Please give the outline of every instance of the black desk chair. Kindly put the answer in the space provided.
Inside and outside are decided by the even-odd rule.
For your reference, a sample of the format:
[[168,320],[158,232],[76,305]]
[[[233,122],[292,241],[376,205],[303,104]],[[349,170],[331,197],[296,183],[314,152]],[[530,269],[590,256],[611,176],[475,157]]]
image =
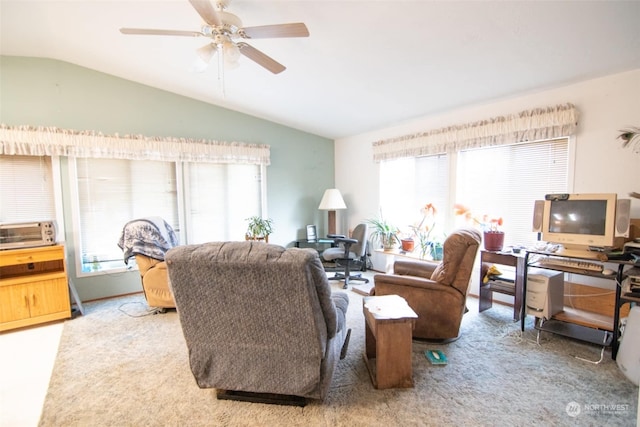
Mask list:
[[357,266],[361,269],[366,269],[366,252],[368,236],[368,224],[360,224],[354,228],[351,239],[343,235],[328,235],[327,238],[332,238],[337,246],[325,250],[322,255],[324,260],[329,261],[334,261],[337,267],[344,267],[344,272],[336,272],[334,276],[329,278],[329,280],[344,280],[344,284],[343,288],[347,289],[350,280],[357,280],[366,283],[370,281],[366,278],[362,277],[361,273],[351,274],[352,267]]

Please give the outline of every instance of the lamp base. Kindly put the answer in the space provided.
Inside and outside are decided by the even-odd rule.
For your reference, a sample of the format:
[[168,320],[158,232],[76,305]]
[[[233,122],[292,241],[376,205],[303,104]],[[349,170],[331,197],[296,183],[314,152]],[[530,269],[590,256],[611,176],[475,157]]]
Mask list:
[[336,212],[335,210],[332,210],[328,211],[328,234],[336,234]]

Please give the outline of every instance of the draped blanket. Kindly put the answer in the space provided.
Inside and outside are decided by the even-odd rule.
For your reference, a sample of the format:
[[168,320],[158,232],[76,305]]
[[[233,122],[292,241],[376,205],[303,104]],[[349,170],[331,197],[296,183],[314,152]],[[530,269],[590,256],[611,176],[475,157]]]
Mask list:
[[129,221],[123,228],[118,245],[124,252],[124,261],[127,265],[129,258],[137,254],[141,254],[164,262],[165,253],[170,249],[178,245],[178,240],[174,231],[170,225],[160,217],[148,217]]

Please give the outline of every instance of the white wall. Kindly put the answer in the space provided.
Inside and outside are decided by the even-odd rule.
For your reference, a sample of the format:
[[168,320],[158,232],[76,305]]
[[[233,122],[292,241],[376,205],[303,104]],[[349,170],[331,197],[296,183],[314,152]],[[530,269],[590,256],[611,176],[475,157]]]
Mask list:
[[[437,115],[424,117],[396,126],[337,140],[335,146],[336,185],[343,193],[348,209],[339,215],[339,230],[345,231],[367,218],[374,217],[377,213],[379,202],[378,165],[373,162],[372,142],[379,140],[456,124],[463,124],[493,117],[514,114],[522,111],[570,102],[576,106],[580,113],[576,142],[575,167],[571,191],[576,192],[612,192],[626,198],[630,191],[640,192],[640,153],[634,155],[630,149],[623,149],[616,138],[621,128],[632,125],[640,127],[640,69],[632,71],[608,76],[579,83],[460,109]],[[640,219],[640,199],[632,199],[632,217]],[[374,268],[384,271],[385,265],[384,259],[373,256]]]

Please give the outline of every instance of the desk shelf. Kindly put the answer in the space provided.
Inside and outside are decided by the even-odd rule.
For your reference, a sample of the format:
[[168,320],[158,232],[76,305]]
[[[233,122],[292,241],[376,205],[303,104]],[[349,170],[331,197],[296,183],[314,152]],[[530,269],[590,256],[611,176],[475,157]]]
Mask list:
[[[615,291],[610,291],[616,296],[612,315],[594,312],[578,308],[564,307],[563,311],[554,315],[551,319],[541,323],[540,327],[536,319],[536,329],[542,330],[578,339],[595,344],[612,347],[612,359],[616,358],[618,346],[618,326],[620,318],[620,307],[627,302],[640,302],[640,297],[633,301],[621,296],[621,286],[624,276],[625,266],[631,265],[631,262],[619,260],[603,260],[599,254],[592,254],[585,251],[573,251],[561,254],[532,251],[528,251],[525,257],[526,263],[524,295],[526,300],[526,278],[528,267],[532,267],[595,278],[616,281]],[[580,260],[588,260],[592,262],[608,262],[617,266],[617,273],[613,275],[605,275],[600,272],[563,266],[547,265],[530,262],[530,255],[562,257]],[[524,332],[525,322],[524,314],[521,320],[521,328]]]
[[524,272],[525,266],[524,261],[524,257],[517,254],[481,250],[481,266],[486,266],[488,270],[489,264],[493,264],[506,266],[514,268],[513,284],[498,278],[494,280],[490,279],[487,283],[483,283],[485,268],[480,268],[479,307],[479,312],[482,312],[492,307],[494,292],[512,296],[514,297],[514,311],[513,318],[515,322],[521,319],[523,306]]
[[611,345],[613,336],[611,332],[606,330],[596,329],[589,326],[585,326],[567,321],[562,321],[556,318],[541,322],[536,322],[535,328],[538,330],[549,332],[571,338],[577,339],[597,345],[607,346]]
[[578,309],[571,308],[565,306],[562,312],[556,314],[552,318],[562,321],[590,328],[605,330],[611,332],[613,331],[613,316],[609,316],[601,314]]

